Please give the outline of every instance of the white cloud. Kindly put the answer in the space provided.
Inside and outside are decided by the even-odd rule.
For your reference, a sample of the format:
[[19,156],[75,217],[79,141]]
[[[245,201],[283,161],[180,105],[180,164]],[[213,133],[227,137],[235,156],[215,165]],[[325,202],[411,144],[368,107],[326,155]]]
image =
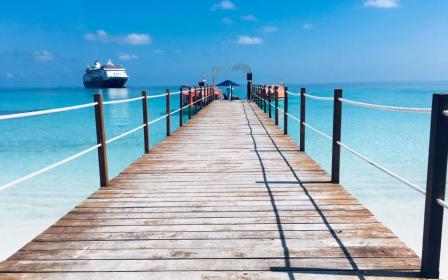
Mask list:
[[257,21],[258,19],[256,16],[252,15],[244,15],[246,16],[242,16],[241,19],[245,21]]
[[239,36],[237,43],[243,45],[256,45],[264,43],[262,39],[258,37],[244,36]]
[[211,9],[212,10],[214,11],[219,10],[236,10],[237,8],[234,3],[228,0],[223,0],[218,3],[214,4]]
[[312,29],[313,27],[313,25],[309,23],[305,23],[303,26],[303,29],[308,30]]
[[145,34],[139,34],[133,33],[128,35],[127,34],[124,38],[123,36],[121,42],[131,45],[142,45],[149,44],[151,43],[151,39],[149,35]]
[[384,8],[395,8],[399,6],[398,1],[399,0],[364,0],[364,5],[365,7]]
[[36,61],[40,61],[44,62],[46,61],[50,61],[54,60],[54,55],[48,51],[47,50],[43,50],[41,51],[37,51],[33,53],[33,56]]
[[103,30],[98,30],[94,33],[89,33],[85,34],[84,38],[89,41],[95,41],[107,43],[119,43],[133,45],[143,45],[150,44],[151,42],[151,38],[150,36],[146,34],[142,34],[132,33],[122,36],[112,36]]
[[228,17],[225,17],[221,19],[221,22],[226,25],[232,25],[234,22],[234,20]]
[[117,55],[118,59],[126,61],[131,60],[136,60],[140,58],[136,55],[127,53],[120,53],[118,54]]
[[97,41],[106,42],[110,40],[110,36],[103,30],[98,30],[94,33],[89,33],[85,34],[84,38],[89,41]]
[[273,33],[278,31],[278,28],[274,26],[264,26],[263,29],[264,32],[269,33]]
[[7,79],[11,79],[15,77],[16,76],[12,73],[10,72],[6,72],[2,75]]
[[166,53],[165,52],[165,51],[161,49],[155,49],[154,48],[153,53],[158,55]]

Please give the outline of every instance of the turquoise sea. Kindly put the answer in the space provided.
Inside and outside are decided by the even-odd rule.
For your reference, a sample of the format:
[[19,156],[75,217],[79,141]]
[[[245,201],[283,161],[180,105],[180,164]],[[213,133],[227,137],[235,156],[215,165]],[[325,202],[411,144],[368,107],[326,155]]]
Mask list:
[[[98,188],[99,183],[96,151],[63,166],[0,193],[0,259],[6,258],[84,199]],[[0,121],[0,186],[96,144],[93,107],[81,110],[21,119]],[[403,177],[425,188],[429,134],[430,114],[424,114],[378,111],[344,104],[343,117],[342,142],[348,145]],[[424,204],[424,196],[379,171],[342,149],[341,182],[384,223],[419,254],[421,250]],[[448,92],[448,82],[442,83],[381,83],[304,85],[312,95],[331,96],[335,87],[344,88],[344,98],[365,102],[388,105],[416,107],[430,107],[432,94],[436,92]],[[81,88],[55,88],[51,89],[0,89],[0,115],[68,106],[92,102],[95,91]],[[142,121],[141,102],[137,102],[105,106],[105,120],[108,139],[140,125]],[[108,153],[110,178],[116,175],[143,153],[143,137],[140,131],[108,145]],[[307,122],[331,136],[332,127],[332,103],[307,99]],[[306,151],[326,169],[330,171],[331,142],[307,129]],[[142,87],[136,88],[103,90],[104,100],[116,100],[141,96]],[[154,119],[165,114],[165,98],[150,99],[150,118]],[[152,146],[164,139],[166,121],[162,120],[150,128]],[[448,264],[448,224],[445,220],[442,264]],[[291,96],[289,100],[289,111],[298,117],[299,109],[299,97]],[[298,139],[298,124],[290,118],[288,129],[293,138]],[[150,95],[164,93],[164,87],[146,87]],[[172,112],[179,107],[179,95],[172,97]],[[237,94],[244,98],[245,87],[237,88]],[[289,85],[290,91],[299,92],[299,85]],[[178,115],[172,119],[173,131],[178,124]],[[448,266],[442,272],[448,278]],[[170,87],[175,92],[178,87]]]

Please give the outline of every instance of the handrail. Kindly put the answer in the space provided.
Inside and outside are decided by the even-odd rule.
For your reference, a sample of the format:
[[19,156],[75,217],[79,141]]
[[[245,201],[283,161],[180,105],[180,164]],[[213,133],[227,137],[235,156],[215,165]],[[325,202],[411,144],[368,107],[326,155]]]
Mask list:
[[286,93],[294,96],[300,96],[300,93],[296,93],[288,91],[286,91]]
[[15,119],[28,117],[35,116],[57,113],[75,110],[91,107],[95,106],[98,104],[95,102],[91,103],[64,107],[51,109],[35,111],[20,113],[10,114],[4,115],[0,115],[0,120]]
[[437,199],[437,203],[441,206],[448,210],[448,203],[441,199]]
[[341,98],[338,100],[344,103],[356,106],[372,109],[391,111],[405,112],[416,113],[431,113],[431,108],[421,108],[403,107],[391,106],[375,104],[368,103],[355,101]]
[[323,132],[304,122],[302,122],[303,125],[316,133],[331,141],[334,139],[330,136],[329,136]]
[[151,125],[169,116],[167,115],[169,114],[166,114],[148,123],[148,125]]
[[426,191],[420,187],[403,178],[395,173],[391,171],[379,164],[368,158],[364,155],[358,152],[352,148],[337,140],[337,144],[356,156],[361,159],[362,159],[370,164],[380,170],[408,186],[420,193],[424,195],[426,194]]
[[133,98],[120,100],[104,101],[103,104],[106,105],[119,104],[124,103],[128,103],[136,101],[141,100],[145,97],[142,96],[140,97]]
[[309,98],[312,99],[324,101],[333,101],[334,99],[334,97],[329,97],[317,96],[308,94],[304,94],[304,96]]
[[106,141],[106,144],[108,144],[116,141],[117,140],[122,138],[139,130],[145,127],[146,125],[147,124],[143,124],[133,129],[127,131],[121,134]]
[[148,95],[147,99],[152,99],[162,97],[167,96],[167,93],[162,94],[149,96]]
[[0,191],[2,191],[14,186],[20,183],[28,180],[36,176],[47,172],[53,169],[71,161],[80,157],[90,152],[95,150],[100,147],[101,147],[101,143],[91,147],[75,154],[64,159],[54,163],[46,167],[36,171],[28,174],[15,180],[1,186],[0,187]]

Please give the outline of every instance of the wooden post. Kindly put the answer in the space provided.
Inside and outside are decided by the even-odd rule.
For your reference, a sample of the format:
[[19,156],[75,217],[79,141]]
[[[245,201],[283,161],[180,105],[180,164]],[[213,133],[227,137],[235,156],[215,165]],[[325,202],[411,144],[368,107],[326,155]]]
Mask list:
[[288,99],[288,87],[284,87],[284,134],[287,135],[288,133]]
[[210,88],[208,85],[206,88],[206,96],[207,96],[206,100],[206,104],[208,107],[210,100]]
[[144,150],[145,154],[149,154],[150,150],[149,139],[149,133],[148,114],[148,108],[147,93],[146,91],[142,91],[142,98],[143,96],[142,102],[143,122],[144,126],[145,125],[143,129],[144,133]]
[[200,86],[199,91],[199,99],[198,104],[199,102],[199,110],[202,110],[203,102],[202,97],[203,99],[203,95],[202,88],[203,90],[202,86]]
[[275,125],[279,126],[277,125],[279,124],[278,107],[278,86],[275,86],[274,89],[275,99],[274,103],[275,107],[274,109]]
[[340,146],[337,142],[341,142],[341,137],[342,115],[342,102],[338,99],[342,98],[343,93],[342,89],[334,89],[334,98],[333,121],[333,129],[332,152],[332,171],[331,173],[332,183],[339,183],[340,179]]
[[97,143],[102,145],[97,149],[98,153],[99,173],[100,177],[100,183],[101,187],[107,186],[109,181],[108,178],[108,167],[107,156],[106,141],[104,121],[103,99],[101,94],[94,94],[94,102],[98,104],[95,107],[96,132],[97,139]]
[[183,105],[184,107],[183,102],[183,89],[181,86],[180,91],[179,97],[180,95],[179,102],[180,105],[179,106],[180,111],[179,112],[179,126],[182,127],[183,125]]
[[304,123],[305,123],[306,119],[306,95],[305,97],[306,90],[305,88],[301,88],[300,95],[300,126],[299,124],[300,130],[300,151],[305,151],[305,133],[306,131]]
[[272,99],[271,92],[272,94],[271,89],[273,87],[269,86],[268,89],[268,104],[267,102],[268,107],[269,116],[270,120],[272,117],[272,107],[271,105]]
[[444,115],[444,111],[448,110],[448,95],[444,94],[434,94],[432,102],[431,121],[429,149],[426,192],[425,209],[423,239],[421,269],[422,277],[429,278],[439,278],[439,274],[442,234],[444,208],[437,203],[437,199],[445,199],[446,178],[447,172],[448,142],[448,117]]
[[194,103],[195,113],[196,115],[198,111],[198,96],[199,96],[198,92],[197,87],[194,87],[194,91],[195,93],[194,98],[194,102],[195,102],[197,103]]
[[265,87],[263,93],[263,105],[264,113],[267,113],[267,91],[268,91],[267,87]]
[[168,89],[166,89],[166,115],[167,113],[166,122],[166,136],[170,136],[170,123],[171,117],[170,100],[170,90]]
[[247,100],[251,100],[252,92],[252,83],[253,77],[252,73],[247,73]]
[[188,95],[189,105],[189,112],[188,110],[189,116],[189,120],[191,120],[192,116],[192,91],[190,87]]

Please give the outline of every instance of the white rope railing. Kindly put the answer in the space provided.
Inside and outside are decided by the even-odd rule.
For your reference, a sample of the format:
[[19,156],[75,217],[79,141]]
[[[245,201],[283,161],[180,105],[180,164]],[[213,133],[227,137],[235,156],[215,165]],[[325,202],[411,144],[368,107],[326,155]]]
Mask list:
[[437,199],[437,203],[441,206],[448,210],[448,203],[441,199]]
[[307,94],[304,94],[305,97],[316,100],[327,101],[333,101],[334,99],[334,97],[324,97]]
[[294,116],[288,113],[286,113],[286,115],[298,122],[300,123],[300,120]]
[[91,147],[80,152],[48,166],[37,171],[31,173],[13,181],[1,186],[0,187],[0,191],[2,191],[28,180],[36,176],[47,172],[66,163],[78,158],[90,152],[95,150],[100,147],[101,147],[101,143]]
[[289,94],[295,96],[300,96],[301,94],[300,93],[296,93],[288,91],[286,91],[288,95]]
[[148,125],[151,125],[167,117],[169,115],[167,114],[164,115],[148,123]]
[[0,115],[0,120],[15,119],[28,117],[35,116],[57,113],[75,110],[91,107],[92,107],[98,104],[95,102],[92,103],[72,106],[67,107],[57,108],[45,110],[34,111],[21,113],[2,115]]
[[390,171],[381,165],[371,160],[365,156],[339,141],[337,141],[338,146],[339,145],[356,156],[362,159],[370,164],[380,170],[401,182],[415,190],[424,195],[426,194],[426,191],[418,186],[403,178],[391,171]]
[[162,94],[149,96],[146,98],[150,99],[157,98],[165,96],[167,96],[167,93]]
[[331,141],[334,139],[323,132],[319,130],[304,122],[302,122],[303,125],[316,133]]
[[108,144],[116,141],[122,138],[139,130],[145,127],[147,125],[145,124],[144,124],[140,126],[123,133],[106,141],[106,144]]
[[181,91],[177,91],[175,92],[170,92],[170,95],[176,95],[180,93],[181,93]]
[[143,96],[139,97],[128,99],[118,100],[106,101],[102,103],[105,105],[110,105],[115,104],[128,103],[136,101],[141,100],[145,97]]
[[350,100],[341,98],[339,98],[339,101],[352,105],[357,106],[373,109],[391,111],[403,112],[418,113],[431,113],[431,108],[420,108],[404,107],[390,106],[374,104],[367,103]]

